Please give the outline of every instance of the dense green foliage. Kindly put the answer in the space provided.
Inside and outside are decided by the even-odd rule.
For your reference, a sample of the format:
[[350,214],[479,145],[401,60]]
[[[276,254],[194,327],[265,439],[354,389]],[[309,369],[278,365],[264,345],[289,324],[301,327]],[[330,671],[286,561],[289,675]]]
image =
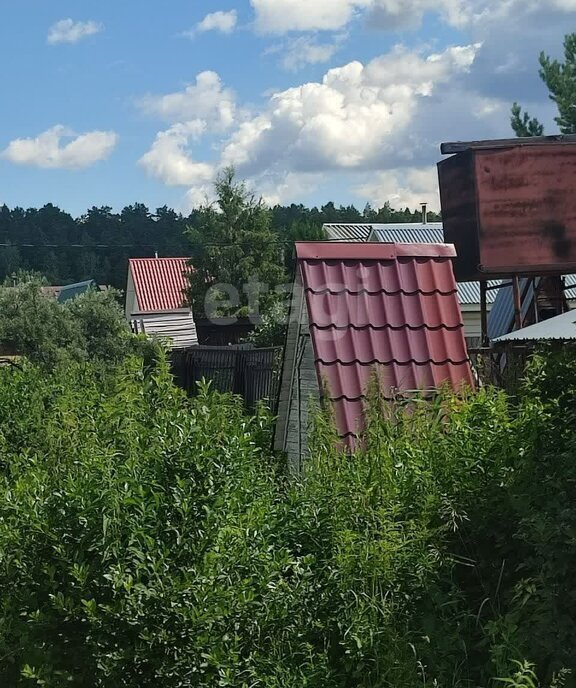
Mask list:
[[[76,219],[50,203],[40,209],[0,206],[0,244],[9,244],[0,248],[0,282],[19,270],[34,270],[46,275],[51,284],[65,284],[90,279],[120,289],[125,289],[128,257],[151,256],[156,252],[161,256],[190,256],[192,247],[184,234],[186,227],[198,227],[204,219],[198,209],[185,216],[166,207],[151,211],[144,205],[136,203],[115,214],[110,207],[94,207]],[[323,222],[363,222],[419,221],[421,212],[407,210],[395,211],[387,204],[378,211],[367,207],[362,212],[352,206],[338,207],[330,202],[320,208],[307,208],[302,205],[276,206],[270,210],[271,226],[278,240],[289,242],[295,238],[317,238]],[[290,268],[291,249],[289,244],[284,255]],[[430,221],[437,217],[430,213]]]
[[132,336],[113,291],[90,291],[62,304],[58,303],[55,298],[41,294],[42,281],[32,277],[12,286],[0,286],[0,353],[26,356],[32,361],[51,366],[64,361],[84,361],[88,360],[119,361],[141,346],[136,338]]
[[263,412],[246,419],[239,402],[205,390],[191,401],[173,386],[163,363],[149,376],[134,359],[111,371],[76,363],[51,373],[28,364],[21,370],[0,370],[0,686],[181,687],[351,688],[484,687],[500,685],[499,677],[513,686],[572,686],[576,641],[576,585],[574,581],[576,376],[572,351],[535,358],[519,402],[488,389],[459,400],[447,392],[435,401],[392,413],[372,394],[364,446],[351,457],[335,449],[330,417],[318,415],[305,475],[287,481],[269,453],[270,419]]
[[[548,89],[550,98],[556,105],[559,114],[554,118],[561,134],[576,134],[576,33],[565,35],[564,44],[564,61],[553,59],[542,52],[539,58],[540,68],[539,73],[540,77]],[[528,113],[523,112],[518,104],[514,103],[512,108],[511,125],[517,136],[541,136],[544,132],[544,128],[536,118],[530,117]]]
[[235,180],[233,169],[229,168],[220,175],[215,183],[216,202],[200,209],[198,223],[188,229],[187,235],[191,243],[191,259],[190,286],[188,297],[195,313],[211,317],[244,314],[256,314],[269,308],[274,298],[274,288],[286,282],[286,274],[282,266],[283,247],[272,228],[270,211],[261,200],[256,199],[246,188],[244,183]]

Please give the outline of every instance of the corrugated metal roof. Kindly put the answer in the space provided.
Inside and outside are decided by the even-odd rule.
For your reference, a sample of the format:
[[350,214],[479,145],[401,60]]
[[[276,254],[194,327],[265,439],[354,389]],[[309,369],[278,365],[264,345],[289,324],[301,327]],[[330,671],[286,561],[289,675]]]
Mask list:
[[[370,240],[382,242],[399,243],[444,243],[443,229],[442,222],[436,223],[389,223],[372,225],[373,230],[370,236]],[[480,305],[481,299],[480,282],[464,282],[457,285],[459,299],[461,304],[472,305]],[[488,290],[486,295],[488,304],[493,303],[496,297],[496,290]],[[496,285],[498,282],[489,282],[489,285]]]
[[167,311],[181,308],[184,304],[184,291],[189,284],[184,274],[189,271],[188,258],[131,258],[128,263],[133,279],[139,311],[144,312]]
[[329,240],[334,241],[365,241],[367,240],[372,229],[372,224],[356,224],[334,223],[324,223],[323,228]]
[[[496,299],[488,317],[488,335],[491,340],[495,340],[512,331],[514,327],[514,315],[513,292],[509,281],[506,285],[494,291]],[[531,278],[519,278],[519,284],[522,302],[522,318],[526,316],[533,303],[534,295],[534,286]],[[564,275],[565,286],[567,287],[564,292],[567,300],[572,301],[576,300],[576,274]],[[540,278],[536,278],[536,285],[538,285]]]
[[101,290],[95,280],[87,280],[85,281],[60,287],[57,298],[59,303],[63,303],[76,297],[92,289],[97,290]]
[[433,223],[380,223],[372,224],[372,240],[383,242],[400,243],[444,243],[443,226],[441,222],[435,222]]
[[339,434],[343,437],[356,436],[362,424],[363,401],[369,377],[376,371],[384,394],[390,398],[395,391],[426,390],[448,382],[455,390],[463,384],[473,385],[451,262],[455,250],[449,245],[368,244],[319,242],[296,244],[299,267],[305,292],[311,338],[314,346],[316,370],[320,381],[326,380],[334,407]]
[[564,277],[566,289],[565,290],[565,295],[568,300],[576,300],[576,274],[569,274]]
[[168,340],[171,348],[176,349],[186,348],[198,344],[196,328],[192,313],[188,308],[178,311],[159,313],[142,313],[132,314],[131,325],[134,332],[145,334],[150,337]]
[[494,340],[495,342],[526,341],[555,340],[576,340],[576,311],[570,311],[568,312],[542,321],[538,323],[515,331],[507,334]]
[[[490,312],[488,319],[488,335],[489,339],[493,340],[513,330],[515,318],[512,286],[509,282],[494,291],[496,298]],[[526,316],[534,298],[534,288],[532,279],[528,278],[520,278],[519,285],[522,303],[522,319]]]

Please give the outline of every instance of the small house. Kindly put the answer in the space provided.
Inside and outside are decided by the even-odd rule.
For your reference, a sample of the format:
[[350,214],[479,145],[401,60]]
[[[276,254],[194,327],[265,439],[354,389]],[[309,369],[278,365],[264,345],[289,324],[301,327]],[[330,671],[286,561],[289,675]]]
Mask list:
[[129,260],[129,265],[126,294],[126,317],[135,333],[141,333],[169,341],[172,349],[183,349],[198,343],[196,328],[191,308],[186,305],[185,291],[188,284],[187,277],[189,258],[133,258]]
[[451,245],[435,244],[300,242],[296,244],[297,268],[290,313],[275,435],[275,449],[286,452],[291,466],[297,470],[307,450],[308,413],[311,399],[320,399],[332,405],[339,436],[351,447],[363,426],[364,400],[369,379],[376,372],[385,397],[392,399],[401,392],[431,390],[448,383],[455,389],[473,382],[464,336],[464,329],[451,262],[456,252]]

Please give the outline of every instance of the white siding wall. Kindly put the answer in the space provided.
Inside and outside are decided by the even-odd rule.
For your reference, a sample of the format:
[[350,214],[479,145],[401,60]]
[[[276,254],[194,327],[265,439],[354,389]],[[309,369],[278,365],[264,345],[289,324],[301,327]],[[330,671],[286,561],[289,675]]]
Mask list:
[[134,313],[139,312],[139,306],[137,300],[133,278],[130,268],[129,270],[127,284],[125,306],[125,314],[127,319],[130,319],[130,316]]
[[[461,306],[462,317],[464,326],[464,335],[469,345],[478,346],[481,339],[481,315],[480,306],[476,304],[466,304]],[[487,311],[490,312],[491,304],[488,304]]]

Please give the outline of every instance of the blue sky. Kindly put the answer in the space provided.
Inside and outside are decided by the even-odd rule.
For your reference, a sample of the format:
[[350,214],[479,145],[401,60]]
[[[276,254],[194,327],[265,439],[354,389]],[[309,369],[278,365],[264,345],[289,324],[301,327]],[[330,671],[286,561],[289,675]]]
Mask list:
[[554,133],[553,110],[537,74],[540,49],[559,56],[563,35],[575,26],[576,0],[336,0],[154,1],[0,0],[0,81],[4,93],[0,132],[0,202],[27,207],[52,202],[77,216],[93,205],[109,205],[116,209],[138,201],[154,208],[165,204],[185,211],[210,197],[213,178],[224,165],[233,164],[251,187],[270,202],[380,204],[389,199],[396,207],[426,201],[437,206],[436,162],[440,159],[438,145],[443,140],[509,136],[509,104],[518,99],[546,123],[547,133]]

